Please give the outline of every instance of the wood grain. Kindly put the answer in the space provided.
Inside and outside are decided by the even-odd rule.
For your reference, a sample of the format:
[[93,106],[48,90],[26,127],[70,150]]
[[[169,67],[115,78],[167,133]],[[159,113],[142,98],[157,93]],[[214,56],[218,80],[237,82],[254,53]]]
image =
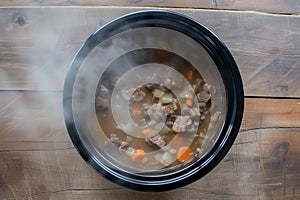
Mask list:
[[243,119],[241,131],[246,131],[258,129],[294,128],[300,128],[300,99],[268,99],[264,98],[260,99],[256,98],[245,98],[245,114]]
[[0,190],[0,197],[3,198],[33,197],[47,199],[60,194],[62,198],[67,196],[74,198],[81,195],[91,198],[98,194],[100,199],[107,198],[116,199],[122,196],[122,199],[142,198],[149,199],[170,196],[171,199],[198,199],[200,194],[202,198],[215,199],[221,198],[230,199],[253,199],[257,198],[290,199],[299,197],[300,178],[299,173],[299,145],[296,140],[299,133],[299,129],[294,135],[289,135],[289,139],[284,141],[280,140],[290,131],[265,132],[261,133],[249,132],[249,137],[253,137],[262,141],[268,141],[267,145],[263,142],[249,142],[245,144],[236,144],[221,163],[210,173],[202,179],[181,189],[163,193],[162,194],[133,192],[115,185],[105,180],[93,171],[84,163],[75,150],[56,151],[22,152],[11,152],[1,153],[1,162],[6,164],[0,167],[2,184]]
[[[190,1],[168,0],[130,0],[124,1],[118,0],[104,1],[86,0],[55,0],[51,1],[39,0],[1,0],[0,5],[0,162],[0,199],[99,199],[103,200],[126,199],[130,200],[137,199],[152,200],[171,199],[178,200],[215,199],[263,199],[300,199],[300,51],[300,0],[263,0],[258,2],[247,0],[196,0]],[[106,23],[126,13],[145,9],[165,9],[181,13],[198,20],[219,36],[223,40],[235,57],[243,78],[246,96],[243,121],[239,134],[230,151],[219,165],[210,173],[196,182],[180,189],[161,193],[143,193],[129,190],[107,181],[90,168],[80,157],[70,139],[64,124],[62,105],[62,93],[63,83],[69,66],[77,51],[90,34]]]
[[[0,142],[0,149],[8,151],[32,149],[38,150],[41,149],[46,150],[68,148],[72,147],[65,127],[62,106],[62,92],[29,92],[3,91],[0,94],[0,127],[4,127],[0,130],[0,134],[3,139]],[[258,130],[266,130],[295,129],[300,128],[300,99],[276,99],[254,98],[246,98],[244,114],[243,120],[241,128],[241,133]]]
[[202,179],[181,189],[158,194],[152,193],[146,194],[127,190],[105,180],[84,163],[70,141],[64,125],[61,101],[62,92],[31,92],[1,91],[0,96],[0,127],[6,127],[0,130],[1,139],[0,148],[0,198],[25,199],[31,198],[36,199],[72,199],[76,198],[83,199],[93,199],[99,197],[99,199],[158,199],[170,197],[172,199],[198,199],[200,194],[202,198],[211,199],[296,199],[300,197],[300,138],[300,99],[280,99],[246,98],[245,113],[241,130],[231,150],[221,163],[210,173]]
[[[76,52],[87,37],[105,23],[121,15],[141,9],[142,8],[78,8],[47,7],[43,8],[25,8],[21,9],[5,8],[0,9],[0,55],[0,90],[62,90],[64,79],[68,68]],[[226,44],[234,55],[241,72],[245,87],[246,95],[253,96],[300,97],[300,92],[299,88],[300,82],[300,16],[288,16],[264,14],[252,12],[223,11],[180,9],[169,9],[189,16],[201,22],[218,35]]]
[[[34,199],[57,199],[61,200],[68,199],[81,199],[92,200],[97,199],[101,200],[120,199],[128,200],[133,199],[157,200],[166,199],[178,200],[185,199],[193,200],[204,199],[225,199],[242,200],[240,199],[247,200],[252,200],[253,198],[249,196],[234,195],[230,196],[226,195],[200,192],[194,192],[190,190],[182,189],[177,191],[161,193],[139,193],[122,189],[104,190],[99,190],[71,190],[63,191],[47,194],[43,194],[31,197]],[[299,193],[294,195],[286,195],[284,199],[295,199],[299,198]],[[258,193],[262,199],[268,199],[268,196],[262,195],[258,192]],[[280,196],[281,197],[274,197],[273,200],[280,200],[284,197]],[[23,200],[28,198],[20,198],[19,199]]]
[[252,10],[256,11],[272,13],[293,14],[300,14],[300,2],[296,0],[278,0],[275,2],[271,0],[262,0],[258,3],[250,0],[232,0],[228,1],[220,0],[193,0],[189,1],[173,0],[114,0],[104,0],[100,1],[92,0],[75,0],[71,1],[61,0],[54,0],[50,1],[42,0],[17,0],[13,1],[7,0],[0,1],[0,6],[65,6],[123,6],[162,7],[173,7],[190,8],[219,9],[242,10]]

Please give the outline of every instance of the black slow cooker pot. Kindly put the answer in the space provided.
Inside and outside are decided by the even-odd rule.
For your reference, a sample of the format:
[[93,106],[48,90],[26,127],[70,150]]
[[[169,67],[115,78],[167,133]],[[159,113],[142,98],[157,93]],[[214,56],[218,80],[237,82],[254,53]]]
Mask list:
[[[141,191],[164,191],[178,188],[198,180],[209,172],[217,165],[230,149],[238,133],[242,118],[244,105],[244,96],[241,78],[236,63],[226,46],[210,31],[200,23],[190,18],[174,12],[153,10],[146,10],[125,15],[105,25],[89,37],[80,49],[72,62],[65,81],[63,97],[63,105],[65,121],[68,132],[74,145],[83,159],[102,176],[115,183],[128,188]],[[119,61],[119,65],[113,67],[123,72],[120,76],[127,74],[130,80],[134,80],[135,72],[129,76],[126,69],[145,69],[145,76],[153,71],[163,74],[170,66],[161,64],[150,58],[143,61],[135,62],[141,51],[144,55],[148,52],[161,51],[168,52],[178,58],[193,65],[205,79],[207,83],[214,86],[216,91],[211,98],[214,103],[214,110],[220,114],[216,123],[210,129],[210,135],[206,147],[197,160],[189,164],[170,169],[168,168],[147,170],[133,168],[122,163],[122,159],[117,159],[110,149],[104,148],[109,140],[105,135],[96,115],[95,104],[95,94],[100,80],[115,63]],[[117,122],[118,113],[114,111]],[[143,72],[138,75],[143,77]]]

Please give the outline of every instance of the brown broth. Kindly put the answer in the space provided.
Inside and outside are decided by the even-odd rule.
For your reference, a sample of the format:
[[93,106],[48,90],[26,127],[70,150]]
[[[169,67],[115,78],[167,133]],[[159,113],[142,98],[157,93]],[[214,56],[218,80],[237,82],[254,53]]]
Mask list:
[[[106,87],[111,92],[105,96],[110,102],[111,94],[118,77],[120,77],[127,71],[136,66],[147,63],[161,63],[169,66],[181,73],[188,81],[191,84],[195,83],[197,79],[203,80],[203,78],[195,68],[187,61],[183,58],[171,52],[155,49],[142,49],[131,52],[119,57],[116,61],[111,64],[100,79],[95,97],[96,99],[100,94],[101,85]],[[98,110],[97,115],[98,121],[104,132],[107,138],[109,138],[111,133],[116,133],[120,139],[125,142],[128,135],[122,131],[117,129],[117,125],[113,117],[111,110],[111,105],[106,109]],[[210,120],[211,113],[208,111],[211,105],[210,99],[205,108],[207,112],[206,118],[200,122],[197,133],[194,138],[189,147],[194,156],[192,160],[196,160],[199,153],[198,150],[201,146],[199,139],[206,135],[206,134]],[[143,138],[137,138],[130,136],[133,140],[128,143],[135,149],[142,149],[146,152],[151,152],[157,150],[157,147],[154,147],[147,144]],[[129,108],[131,116],[135,122],[139,122],[142,118],[142,116],[134,116],[131,111],[132,106],[135,106],[141,110],[142,104],[146,103],[151,104],[153,103],[151,90],[143,89],[145,91],[146,95],[145,99],[140,103],[136,103],[130,107]],[[163,137],[167,144],[177,135],[186,134],[193,134],[191,133],[176,133],[172,131]],[[166,168],[183,164],[177,160],[171,164]],[[153,165],[155,158],[151,157],[145,164]],[[175,114],[180,116],[180,107]],[[205,84],[204,80],[201,84],[200,89]],[[136,166],[143,166],[143,164],[139,164]]]

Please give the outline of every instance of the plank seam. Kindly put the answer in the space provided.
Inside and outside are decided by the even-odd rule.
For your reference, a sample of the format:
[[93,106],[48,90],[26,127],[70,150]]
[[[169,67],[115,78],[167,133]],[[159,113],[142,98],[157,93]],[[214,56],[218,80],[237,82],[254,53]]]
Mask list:
[[281,99],[285,100],[289,99],[294,100],[300,100],[300,97],[290,96],[282,97],[284,96],[261,96],[249,95],[245,95],[244,98],[247,99],[256,99],[254,98],[263,99]]
[[257,128],[242,129],[240,129],[239,134],[242,133],[249,131],[253,131],[264,130],[271,130],[286,129],[300,129],[300,127],[255,127]]
[[104,188],[102,189],[98,188],[92,189],[94,188],[89,189],[89,188],[84,189],[83,187],[83,189],[75,188],[68,188],[64,189],[55,191],[50,191],[40,192],[35,194],[27,195],[18,196],[13,198],[11,197],[4,198],[4,199],[8,199],[25,198],[30,198],[46,194],[55,194],[63,192],[72,191],[103,191],[120,190],[125,190],[125,188]]
[[0,150],[0,153],[15,152],[31,152],[46,151],[60,151],[67,150],[71,150],[75,149],[74,145],[73,147],[62,148],[50,149],[21,149],[17,150],[19,149],[14,149]]
[[18,9],[31,8],[35,9],[44,8],[54,8],[58,9],[73,8],[88,8],[97,9],[101,8],[118,9],[134,9],[139,10],[150,9],[155,9],[166,10],[170,9],[175,10],[189,10],[193,11],[197,10],[208,11],[217,11],[230,12],[251,13],[265,15],[285,16],[289,16],[300,17],[300,13],[285,13],[269,12],[265,11],[249,10],[232,9],[218,8],[198,8],[184,7],[158,6],[139,6],[135,7],[131,6],[82,6],[67,5],[64,5],[62,6],[1,6],[0,9],[11,9],[13,8]]

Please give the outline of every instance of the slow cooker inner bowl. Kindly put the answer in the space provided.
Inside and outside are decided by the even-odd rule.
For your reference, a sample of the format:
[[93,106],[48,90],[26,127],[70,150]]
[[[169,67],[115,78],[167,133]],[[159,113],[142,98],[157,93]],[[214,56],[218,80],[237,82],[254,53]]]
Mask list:
[[[221,132],[226,114],[226,93],[223,81],[216,65],[208,53],[198,42],[186,35],[180,32],[165,28],[155,27],[144,27],[142,28],[130,29],[115,35],[98,44],[87,56],[82,63],[78,71],[74,84],[72,95],[72,106],[74,122],[82,143],[92,156],[102,164],[112,169],[130,173],[151,175],[172,173],[181,169],[189,166],[189,162],[181,165],[169,167],[156,166],[148,167],[140,167],[128,161],[128,157],[123,153],[114,145],[110,141],[105,132],[95,108],[95,98],[104,75],[107,76],[107,72],[116,70],[120,80],[116,83],[125,88],[140,86],[149,82],[149,77],[155,73],[164,76],[168,73],[180,73],[176,67],[160,62],[150,55],[156,52],[165,52],[169,55],[174,55],[178,59],[188,63],[196,69],[208,85],[214,86],[215,91],[212,95],[211,100],[213,106],[211,114],[218,114],[217,121],[208,127],[207,134],[209,137],[206,142],[199,155],[198,160],[210,151]],[[121,98],[115,90],[112,91],[111,105],[114,123],[120,125],[122,113],[118,113],[118,110],[114,109],[114,104],[119,103]],[[139,54],[144,56],[148,54],[150,58],[144,62],[140,62]],[[128,110],[126,103],[123,102],[124,111]],[[158,153],[153,150],[152,154]],[[185,66],[181,66],[183,71]]]

